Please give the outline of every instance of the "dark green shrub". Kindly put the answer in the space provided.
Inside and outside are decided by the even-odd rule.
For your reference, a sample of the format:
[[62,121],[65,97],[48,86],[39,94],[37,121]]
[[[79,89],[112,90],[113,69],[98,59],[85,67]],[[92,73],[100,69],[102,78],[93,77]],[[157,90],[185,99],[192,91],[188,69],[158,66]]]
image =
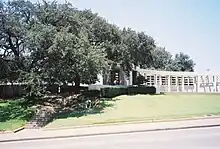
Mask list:
[[31,108],[24,106],[18,101],[8,101],[5,105],[1,106],[0,104],[0,122],[3,122],[8,121],[14,119],[30,120],[33,116],[35,112],[35,110]]
[[57,94],[58,92],[59,85],[57,84],[50,84],[52,85],[48,85],[46,88],[46,92],[47,91],[53,94]]
[[122,95],[126,95],[127,93],[127,88],[119,88],[113,87],[110,87],[106,88],[102,88],[101,91],[101,96],[105,98],[111,98]]
[[134,87],[136,86],[131,86],[127,88],[128,92],[128,95],[143,94],[156,94],[156,88],[153,86],[140,86]]
[[139,76],[137,76],[135,80],[134,85],[139,85],[143,84],[147,82],[147,80],[144,76],[139,74]]
[[86,97],[100,97],[100,91],[98,90],[86,90],[82,92],[81,95],[82,95]]

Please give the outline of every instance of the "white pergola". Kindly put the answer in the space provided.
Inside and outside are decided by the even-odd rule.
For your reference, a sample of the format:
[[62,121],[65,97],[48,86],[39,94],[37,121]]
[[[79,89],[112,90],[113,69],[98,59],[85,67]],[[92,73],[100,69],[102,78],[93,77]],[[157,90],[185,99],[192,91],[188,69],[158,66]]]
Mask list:
[[[220,74],[215,74],[211,72],[202,73],[192,72],[185,72],[165,71],[161,71],[145,69],[136,68],[135,70],[140,74],[144,76],[147,80],[146,84],[144,85],[155,86],[161,92],[213,92],[220,93]],[[120,71],[119,75],[123,83],[120,85],[132,85],[133,80],[132,71],[130,71],[130,74],[128,78],[122,70],[122,72]],[[96,83],[99,85],[108,85],[104,76],[105,75],[99,75],[99,82]]]
[[216,74],[209,72],[205,73],[189,72],[185,72],[165,71],[160,71],[144,69],[137,68],[136,70],[148,80],[146,84],[147,85],[154,86],[158,88],[163,92],[220,92],[220,74]]

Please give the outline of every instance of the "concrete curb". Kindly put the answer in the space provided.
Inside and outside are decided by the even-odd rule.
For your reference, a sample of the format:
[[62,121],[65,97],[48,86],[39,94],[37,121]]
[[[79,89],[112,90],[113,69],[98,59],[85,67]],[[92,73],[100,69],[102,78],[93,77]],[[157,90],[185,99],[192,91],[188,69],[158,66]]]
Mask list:
[[25,127],[22,127],[18,128],[12,131],[15,133],[19,132],[20,131],[25,129]]
[[80,134],[64,136],[56,136],[44,137],[28,138],[16,139],[0,140],[0,143],[15,142],[29,141],[42,140],[54,139],[71,138],[83,137],[96,136],[110,135],[119,134],[127,134],[132,133],[149,132],[165,131],[172,130],[179,130],[200,128],[205,128],[220,127],[220,124],[216,124],[214,125],[208,125],[192,126],[173,127],[163,128],[150,129],[138,130],[126,131],[110,132],[96,133]]
[[220,116],[209,116],[205,117],[201,117],[187,118],[172,119],[160,120],[145,120],[129,121],[117,122],[104,123],[87,125],[79,126],[74,126],[54,128],[42,128],[43,131],[52,131],[67,129],[85,128],[93,127],[106,126],[120,125],[129,124],[137,124],[148,123],[152,123],[169,122],[173,122],[184,121],[199,120],[216,119],[220,119]]

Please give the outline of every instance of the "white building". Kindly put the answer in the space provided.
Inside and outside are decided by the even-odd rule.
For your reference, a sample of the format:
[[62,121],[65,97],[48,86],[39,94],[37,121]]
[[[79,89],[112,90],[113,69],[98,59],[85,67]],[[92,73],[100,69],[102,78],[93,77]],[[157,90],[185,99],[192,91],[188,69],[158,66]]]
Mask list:
[[[220,94],[220,74],[214,74],[210,72],[202,73],[202,74],[194,72],[184,72],[164,71],[160,71],[144,69],[137,68],[136,71],[147,79],[147,82],[144,84],[150,86],[154,86],[161,92],[219,92]],[[123,73],[119,73],[119,77],[122,81],[121,85],[133,85],[133,81],[134,77],[131,75],[135,73],[130,72],[130,76],[128,77]],[[100,81],[101,80],[99,84],[102,85],[108,85],[107,80],[103,81],[103,77],[99,76]]]
[[158,87],[161,92],[219,92],[220,94],[220,74],[214,74],[209,72],[201,74],[200,73],[192,72],[183,72],[163,71],[158,71],[142,69],[137,69],[137,71],[148,79],[148,82],[145,84],[148,85]]

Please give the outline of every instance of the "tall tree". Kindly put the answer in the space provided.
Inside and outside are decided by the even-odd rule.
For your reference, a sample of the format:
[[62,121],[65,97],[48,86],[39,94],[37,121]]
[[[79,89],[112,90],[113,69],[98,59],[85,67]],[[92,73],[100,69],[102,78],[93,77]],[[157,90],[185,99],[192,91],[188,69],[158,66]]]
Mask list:
[[143,32],[137,32],[129,28],[120,29],[116,25],[108,23],[105,19],[95,14],[90,10],[78,10],[69,3],[60,4],[55,1],[49,2],[45,1],[36,4],[29,1],[21,0],[15,0],[6,2],[0,2],[0,70],[1,68],[0,80],[4,80],[8,81],[19,80],[24,82],[28,82],[31,86],[31,91],[39,87],[39,94],[42,90],[42,84],[54,84],[52,83],[64,84],[70,82],[75,82],[76,87],[81,83],[94,83],[97,79],[97,74],[118,66],[127,72],[131,70],[136,66],[143,68],[149,68],[153,67],[157,69],[165,70],[184,71],[193,71],[194,64],[188,55],[181,53],[176,55],[175,59],[171,59],[172,55],[163,48],[156,48],[154,39]]
[[141,33],[138,33],[138,39],[139,39],[137,50],[134,52],[138,55],[135,59],[140,62],[137,64],[142,68],[150,68],[148,67],[152,66],[153,62],[152,51],[156,48],[155,41],[153,38],[147,35],[143,32],[139,32]]
[[170,53],[163,47],[156,47],[158,48],[154,48],[156,49],[152,51],[153,63],[153,68],[155,68],[157,70],[162,70],[171,71],[172,69],[172,65],[173,61],[171,53]]
[[153,51],[156,46],[155,47],[155,42],[152,37],[149,36],[142,32],[138,33],[135,31],[129,28],[127,29],[124,28],[122,32],[123,46],[122,46],[124,49],[123,61],[122,62],[128,67],[126,68],[132,69],[132,67],[139,66],[143,68],[149,68],[152,64],[152,56],[151,52]]
[[[44,82],[50,83],[54,83],[65,84],[69,82],[74,82],[77,87],[82,83],[94,83],[97,79],[97,74],[106,68],[106,64],[108,61],[105,56],[105,52],[102,47],[91,43],[89,40],[89,31],[85,29],[85,23],[80,21],[79,16],[75,14],[75,10],[68,5],[61,5],[54,2],[50,3],[45,2],[39,5],[36,11],[36,22],[29,31],[27,36],[28,42],[28,47],[31,52],[30,56],[32,60],[30,70],[31,68],[31,72],[35,73],[40,76]],[[60,19],[57,18],[62,18],[62,22],[59,23]]]
[[0,7],[0,58],[2,63],[0,65],[4,73],[1,74],[1,78],[2,77],[9,81],[16,79],[20,70],[24,69],[24,65],[23,63],[25,58],[24,56],[26,52],[27,52],[25,48],[24,43],[26,32],[29,27],[31,23],[32,17],[32,13],[34,9],[34,5],[31,2],[22,0],[14,0],[16,1],[1,2]]
[[176,53],[174,60],[173,59],[172,70],[175,71],[186,71],[193,72],[194,70],[195,63],[194,62],[190,57],[188,54],[185,54],[181,52],[177,54]]
[[96,15],[98,14],[94,14],[89,10],[84,10],[86,11],[81,11],[81,15],[86,19],[85,24],[86,28],[88,29],[89,35],[88,33],[89,40],[93,46],[94,45],[95,45],[103,48],[106,54],[106,57],[109,61],[109,68],[110,68],[116,64],[121,64],[121,60],[123,56],[124,50],[121,46],[122,38],[120,29],[115,25],[111,24],[110,24],[104,19],[98,16]]

